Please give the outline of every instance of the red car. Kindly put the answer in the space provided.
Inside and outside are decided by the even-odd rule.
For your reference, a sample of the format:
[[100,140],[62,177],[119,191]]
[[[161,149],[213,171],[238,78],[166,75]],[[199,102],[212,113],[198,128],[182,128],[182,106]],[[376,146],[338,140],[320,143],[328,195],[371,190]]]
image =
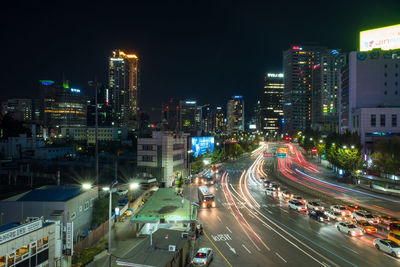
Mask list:
[[400,231],[400,223],[391,223],[387,226],[387,230],[390,231]]
[[345,208],[350,211],[353,212],[356,210],[359,210],[359,206],[353,205],[345,205]]

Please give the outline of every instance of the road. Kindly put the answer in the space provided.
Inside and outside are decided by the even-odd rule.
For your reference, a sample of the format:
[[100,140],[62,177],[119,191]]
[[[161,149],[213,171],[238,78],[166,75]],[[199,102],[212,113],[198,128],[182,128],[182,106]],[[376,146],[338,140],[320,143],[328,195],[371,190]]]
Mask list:
[[[288,209],[287,202],[279,198],[267,197],[258,179],[259,175],[269,176],[263,170],[264,160],[259,150],[254,155],[245,157],[224,166],[226,172],[220,176],[216,185],[209,187],[216,197],[217,207],[209,209],[200,209],[199,218],[203,223],[206,235],[201,237],[200,246],[213,247],[215,256],[210,266],[349,266],[400,266],[400,261],[375,249],[372,244],[373,236],[351,237],[338,231],[333,224],[323,224],[308,218],[308,216]],[[302,194],[304,198],[310,200],[310,196]],[[193,184],[191,190],[197,190]],[[380,236],[384,233],[378,233],[376,237]]]

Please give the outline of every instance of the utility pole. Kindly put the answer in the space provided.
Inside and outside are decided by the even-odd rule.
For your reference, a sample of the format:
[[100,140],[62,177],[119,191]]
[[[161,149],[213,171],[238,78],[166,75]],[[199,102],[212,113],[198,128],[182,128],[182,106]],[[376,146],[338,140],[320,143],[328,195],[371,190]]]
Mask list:
[[96,184],[99,185],[99,167],[98,148],[98,84],[96,76],[95,79],[95,148],[96,166]]

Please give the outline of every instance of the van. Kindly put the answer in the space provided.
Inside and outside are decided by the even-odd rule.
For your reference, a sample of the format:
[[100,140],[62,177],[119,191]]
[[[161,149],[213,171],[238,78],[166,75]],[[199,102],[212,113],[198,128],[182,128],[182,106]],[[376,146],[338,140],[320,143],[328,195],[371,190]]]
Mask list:
[[388,239],[393,241],[400,245],[400,231],[389,231],[388,235]]

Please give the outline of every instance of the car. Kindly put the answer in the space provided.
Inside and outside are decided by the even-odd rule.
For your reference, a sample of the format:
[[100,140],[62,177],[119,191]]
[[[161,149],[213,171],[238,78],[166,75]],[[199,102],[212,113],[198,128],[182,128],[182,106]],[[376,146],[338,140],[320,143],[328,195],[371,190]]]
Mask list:
[[389,224],[394,223],[400,224],[400,220],[397,218],[390,216],[379,216],[379,219],[380,223],[387,225],[391,225]]
[[397,243],[391,240],[387,239],[376,238],[373,242],[376,248],[393,256],[393,257],[400,258],[400,245]]
[[293,196],[292,199],[294,199],[300,202],[305,205],[306,205],[307,201],[303,198],[300,196]]
[[363,211],[354,211],[353,214],[353,218],[357,221],[366,221],[371,224],[376,225],[379,223],[379,220],[370,213]]
[[293,200],[290,200],[288,204],[290,209],[292,209],[296,210],[300,212],[303,211],[307,211],[307,207],[304,204],[297,200],[291,199]]
[[339,212],[343,215],[341,216],[351,216],[351,212],[344,207],[345,206],[339,205],[333,205],[329,208],[334,211]]
[[307,208],[311,210],[315,210],[322,211],[324,210],[324,207],[317,202],[313,201],[307,203]]
[[387,228],[388,231],[400,231],[400,223],[392,223],[388,225]]
[[117,194],[121,196],[125,195],[129,192],[128,191],[127,189],[123,190],[121,189],[117,191]]
[[271,195],[277,194],[277,192],[275,188],[266,188],[265,191],[266,195],[273,196]]
[[263,181],[263,186],[267,188],[270,187],[271,183],[270,181],[265,181],[267,180]]
[[400,231],[389,231],[388,235],[388,239],[393,241],[399,244],[400,246]]
[[275,184],[271,184],[270,188],[271,186],[271,188],[275,188],[276,191],[280,191],[281,189],[279,185]]
[[355,210],[359,210],[359,206],[355,205],[345,205],[344,207],[351,212],[354,212]]
[[346,222],[338,222],[336,225],[338,231],[347,233],[348,235],[353,236],[359,236],[363,235],[363,232],[354,224]]
[[345,215],[344,217],[340,212],[338,212],[331,210],[327,210],[329,211],[325,211],[325,214],[331,219],[339,222],[347,220],[346,219]]
[[266,180],[265,177],[259,177],[260,182],[262,182]]
[[310,210],[308,213],[309,217],[321,222],[329,222],[330,220],[330,219],[327,215],[326,216],[324,212],[317,210]]
[[213,250],[210,248],[200,248],[195,255],[191,263],[196,266],[208,266],[212,260],[213,258]]
[[373,226],[369,223],[366,221],[360,221],[358,222],[357,223],[357,227],[362,230],[364,234],[373,234],[378,232],[377,228]]
[[282,190],[281,193],[282,197],[290,200],[293,196],[293,195],[290,191],[286,190]]

